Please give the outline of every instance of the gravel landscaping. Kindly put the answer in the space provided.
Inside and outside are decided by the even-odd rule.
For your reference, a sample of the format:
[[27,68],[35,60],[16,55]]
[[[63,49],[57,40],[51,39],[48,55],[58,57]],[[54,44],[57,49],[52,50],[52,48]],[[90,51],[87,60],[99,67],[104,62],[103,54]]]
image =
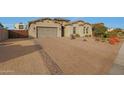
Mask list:
[[114,61],[114,60],[118,53],[118,49],[119,50],[122,43],[120,43],[115,45],[111,45],[108,43],[104,42],[96,41],[92,38],[87,39],[87,41],[82,41],[84,40],[80,38],[72,40],[71,40],[68,38],[45,38],[41,39],[37,39],[36,41],[41,45],[44,50],[52,59],[59,67],[63,72],[63,74],[107,74],[109,71]]

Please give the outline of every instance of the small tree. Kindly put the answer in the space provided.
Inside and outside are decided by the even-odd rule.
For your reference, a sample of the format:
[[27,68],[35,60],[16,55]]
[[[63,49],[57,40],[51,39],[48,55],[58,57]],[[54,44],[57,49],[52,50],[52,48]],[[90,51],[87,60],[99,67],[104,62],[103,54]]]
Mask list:
[[0,24],[0,29],[7,30],[8,30],[8,27],[4,27],[4,26],[1,22]]
[[115,29],[110,32],[108,32],[109,36],[110,37],[117,36],[124,31],[121,30],[123,29],[117,28]]
[[4,30],[8,30],[8,27],[4,27]]
[[2,23],[0,23],[0,29],[3,29],[4,27]]
[[97,24],[93,24],[93,27],[92,28],[94,36],[99,37],[100,37],[106,33],[107,29],[107,27],[105,27],[103,23],[99,23]]

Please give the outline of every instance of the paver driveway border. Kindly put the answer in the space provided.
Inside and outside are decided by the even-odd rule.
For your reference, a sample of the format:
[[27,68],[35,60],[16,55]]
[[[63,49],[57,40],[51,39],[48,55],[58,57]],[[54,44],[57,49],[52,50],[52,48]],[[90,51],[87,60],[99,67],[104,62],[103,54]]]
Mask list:
[[41,45],[42,44],[39,44],[36,40],[35,38],[34,43],[37,45],[39,45],[40,51],[39,52],[43,58],[44,63],[45,65],[48,69],[52,75],[62,75],[63,73],[63,72],[60,68],[53,60],[47,53],[43,48]]

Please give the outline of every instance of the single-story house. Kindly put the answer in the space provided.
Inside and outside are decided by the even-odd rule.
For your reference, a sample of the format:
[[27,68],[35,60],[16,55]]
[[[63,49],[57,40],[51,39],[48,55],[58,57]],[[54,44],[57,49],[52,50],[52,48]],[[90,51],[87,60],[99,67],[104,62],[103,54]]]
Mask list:
[[70,20],[68,20],[60,18],[53,18],[55,19],[47,18],[43,18],[41,19],[40,19],[29,22],[28,29],[29,33],[29,37],[31,38],[35,38],[50,37],[70,37],[72,33],[73,34],[78,34],[82,37],[88,35],[86,36],[91,36],[92,34],[92,26],[88,23],[86,23],[82,21],[70,22]]
[[29,23],[29,31],[28,29],[29,33],[29,37],[30,37],[33,38],[31,37],[35,38],[50,37],[61,37],[61,25],[58,23],[49,18],[43,18],[45,19],[40,19],[30,22]]

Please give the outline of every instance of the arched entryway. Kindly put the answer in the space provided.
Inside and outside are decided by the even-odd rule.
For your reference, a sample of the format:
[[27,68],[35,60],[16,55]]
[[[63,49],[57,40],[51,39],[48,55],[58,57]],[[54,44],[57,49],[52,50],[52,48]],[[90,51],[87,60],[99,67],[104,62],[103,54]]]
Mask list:
[[61,36],[64,37],[64,26],[62,26],[61,29]]

